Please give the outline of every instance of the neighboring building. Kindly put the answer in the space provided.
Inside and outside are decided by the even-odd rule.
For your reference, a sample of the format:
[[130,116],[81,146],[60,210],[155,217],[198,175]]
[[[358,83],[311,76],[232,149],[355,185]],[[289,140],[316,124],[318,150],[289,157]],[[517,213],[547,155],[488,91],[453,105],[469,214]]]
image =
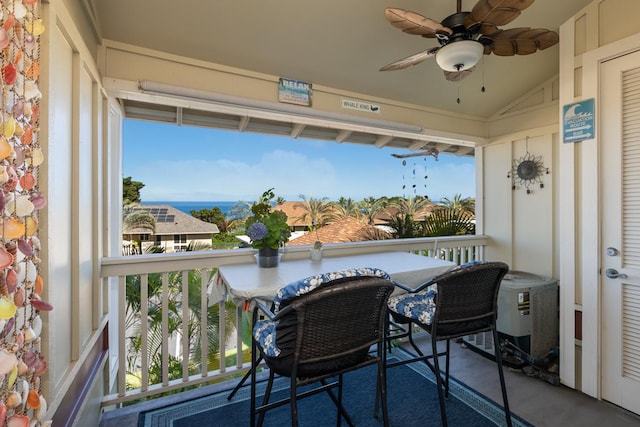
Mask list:
[[303,206],[303,202],[285,202],[278,205],[273,208],[275,210],[280,210],[286,213],[288,218],[287,222],[292,232],[301,231],[307,231],[311,228],[311,224],[309,220],[302,220],[307,212]]
[[213,234],[220,233],[217,225],[200,220],[168,205],[145,205],[135,209],[145,210],[156,218],[155,234],[145,229],[135,229],[123,231],[123,250],[127,253],[139,253],[133,242],[140,242],[141,246],[140,250],[143,254],[146,249],[152,246],[162,247],[166,253],[184,251],[190,243],[210,245]]
[[303,245],[312,244],[318,240],[323,243],[355,242],[356,241],[376,240],[391,239],[392,235],[378,227],[370,225],[352,217],[347,217],[317,229],[317,234],[315,231],[306,233],[306,234],[297,238],[289,240],[287,246]]

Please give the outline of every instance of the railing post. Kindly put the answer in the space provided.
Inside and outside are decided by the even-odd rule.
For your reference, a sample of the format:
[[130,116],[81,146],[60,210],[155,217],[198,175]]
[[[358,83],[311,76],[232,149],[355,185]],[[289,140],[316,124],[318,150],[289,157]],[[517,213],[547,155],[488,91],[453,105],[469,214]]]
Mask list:
[[[188,382],[189,374],[190,337],[189,334],[189,323],[184,321],[182,323],[182,375],[183,381]],[[189,292],[188,271],[182,271],[181,278],[182,291],[181,306],[182,318],[187,320],[190,316],[189,297]]]
[[147,391],[149,383],[149,359],[150,361],[148,346],[148,331],[149,333],[148,322],[148,274],[142,274],[140,277],[140,291],[141,299],[140,303],[141,308],[140,319],[141,343],[141,353],[140,357],[141,371],[141,391]]
[[[200,332],[201,352],[200,356],[201,360],[201,377],[207,377],[209,373],[208,360],[209,347],[208,336],[208,310],[209,306],[208,299],[208,286],[205,285],[205,270],[200,269],[200,278],[201,282],[200,287]],[[221,328],[225,328],[223,324]],[[221,339],[219,335],[219,340]]]

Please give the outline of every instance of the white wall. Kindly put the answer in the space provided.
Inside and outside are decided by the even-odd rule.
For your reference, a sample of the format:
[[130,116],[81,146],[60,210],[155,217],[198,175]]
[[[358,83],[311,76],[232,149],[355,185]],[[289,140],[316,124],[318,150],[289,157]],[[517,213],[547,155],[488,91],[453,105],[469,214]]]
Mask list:
[[[47,30],[42,37],[42,72],[40,84],[43,95],[40,120],[45,162],[41,169],[40,188],[47,198],[48,204],[41,212],[40,223],[42,250],[42,274],[45,285],[44,299],[52,303],[55,309],[44,316],[43,346],[42,351],[49,365],[43,389],[49,404],[49,417],[62,405],[69,405],[67,393],[77,390],[77,375],[91,363],[91,351],[102,346],[101,336],[106,322],[103,290],[97,283],[99,260],[103,253],[103,222],[99,210],[103,205],[103,191],[104,163],[103,128],[105,99],[95,61],[84,43],[68,11],[60,0],[43,3],[43,16]],[[86,412],[98,416],[99,405]],[[102,394],[102,382],[95,385]]]
[[[484,179],[477,191],[483,198],[483,233],[491,237],[491,244],[485,249],[485,258],[507,262],[512,270],[520,270],[551,277],[555,277],[554,222],[554,195],[557,190],[554,186],[553,154],[557,131],[557,125],[534,129],[502,137],[483,148],[483,163]],[[531,185],[529,194],[522,183],[515,182],[516,189],[511,189],[514,182],[508,175],[513,175],[514,164],[524,159],[534,159],[544,166],[545,172],[540,178],[544,188],[536,182]]]
[[[561,368],[563,384],[577,388],[594,397],[600,397],[600,300],[600,240],[599,171],[601,143],[596,138],[576,143],[559,143],[558,157],[559,167],[558,198],[563,202],[557,217],[560,243],[559,249],[559,276],[561,287]],[[583,99],[595,98],[597,106],[599,91],[599,65],[602,61],[638,48],[640,44],[640,21],[626,18],[640,14],[640,3],[635,0],[595,0],[560,28],[560,105],[566,105]],[[582,340],[575,340],[576,327],[574,319],[576,314],[582,317]],[[596,116],[596,130],[600,127]]]
[[[598,97],[599,62],[640,46],[640,22],[623,18],[640,12],[640,3],[635,0],[596,0],[561,27],[560,50],[561,66],[559,80],[548,82],[494,116],[488,125],[491,143],[481,149],[477,166],[485,173],[478,181],[477,192],[482,209],[481,232],[491,237],[492,244],[485,250],[485,258],[503,260],[513,268],[559,278],[561,294],[561,362],[560,373],[563,384],[577,388],[595,397],[599,396],[599,298],[598,247],[599,239],[598,172],[599,168],[598,143],[592,140],[571,144],[562,143],[561,106],[583,99]],[[521,189],[509,190],[506,175],[510,168],[509,162],[522,157],[526,150],[526,137],[529,137],[529,152],[542,156],[551,173],[543,177],[545,189],[536,188],[529,196]],[[575,312],[581,313],[583,326],[582,340],[576,340]],[[554,112],[555,118],[551,120],[550,111]]]

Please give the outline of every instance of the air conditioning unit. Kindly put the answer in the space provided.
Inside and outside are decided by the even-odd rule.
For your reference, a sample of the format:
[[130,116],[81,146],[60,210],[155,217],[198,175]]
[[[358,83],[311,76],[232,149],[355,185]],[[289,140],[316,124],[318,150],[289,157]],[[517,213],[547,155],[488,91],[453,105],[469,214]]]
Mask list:
[[[558,286],[558,280],[521,271],[510,271],[505,276],[501,284],[498,299],[498,308],[497,329],[501,340],[506,340],[513,344],[508,347],[519,349],[526,355],[536,358],[541,358],[548,354],[551,349],[557,349],[559,341]],[[491,332],[466,336],[463,341],[474,349],[479,350],[489,356],[494,356],[494,346]],[[503,355],[506,365],[518,365],[522,360],[510,360],[508,355]]]

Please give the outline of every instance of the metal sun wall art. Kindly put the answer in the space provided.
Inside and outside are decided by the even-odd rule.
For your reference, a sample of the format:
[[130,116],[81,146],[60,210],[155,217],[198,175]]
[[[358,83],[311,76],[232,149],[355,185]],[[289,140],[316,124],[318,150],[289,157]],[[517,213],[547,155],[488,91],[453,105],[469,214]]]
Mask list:
[[506,176],[512,180],[512,190],[515,190],[519,187],[524,187],[527,194],[531,194],[533,191],[532,187],[538,183],[540,189],[544,188],[544,184],[542,180],[543,175],[549,174],[549,169],[545,167],[541,156],[535,156],[528,152],[528,147],[525,155],[517,159],[513,160],[512,168]]
[[45,30],[40,14],[41,5],[39,0],[1,0],[0,5],[0,89],[2,102],[0,106],[0,412],[0,426],[31,427],[51,426],[51,421],[46,421],[47,401],[42,394],[41,379],[49,366],[41,350],[41,335],[43,328],[41,313],[52,310],[52,305],[42,299],[44,284],[40,271],[40,242],[38,238],[38,212],[47,203],[38,186],[39,166],[45,161],[39,141],[39,114],[41,95],[39,88],[40,64],[40,37]]

